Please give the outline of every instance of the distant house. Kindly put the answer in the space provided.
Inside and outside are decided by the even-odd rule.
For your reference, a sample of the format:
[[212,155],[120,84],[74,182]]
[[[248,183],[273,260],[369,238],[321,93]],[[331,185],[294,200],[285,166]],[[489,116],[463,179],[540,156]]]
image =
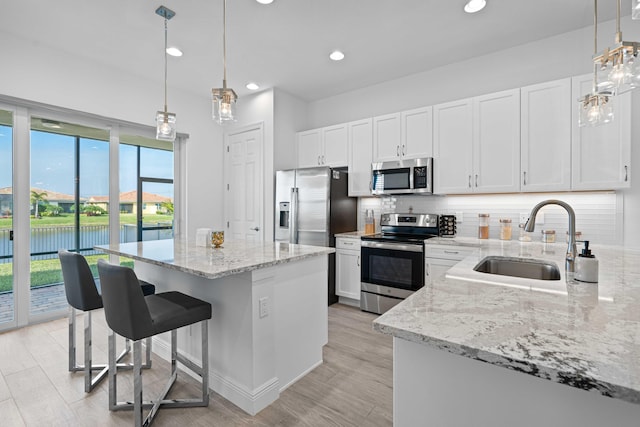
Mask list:
[[[75,203],[75,196],[50,190],[33,187],[29,190],[39,193],[45,193],[44,198],[46,204],[60,207],[62,211],[67,213],[72,212],[72,209]],[[13,201],[12,187],[0,188],[0,216],[8,216],[12,215],[13,207]],[[86,202],[86,198],[80,197],[80,203]],[[31,214],[34,214],[34,207],[32,203],[31,210]]]
[[[143,205],[142,210],[142,214],[161,214],[166,213],[166,209],[161,205],[166,202],[172,202],[171,198],[152,193],[144,192],[142,194],[142,201]],[[120,193],[119,207],[120,213],[128,213],[137,214],[137,192],[136,190]],[[108,211],[109,202],[108,201],[108,196],[92,196],[87,201],[87,203],[96,205]]]

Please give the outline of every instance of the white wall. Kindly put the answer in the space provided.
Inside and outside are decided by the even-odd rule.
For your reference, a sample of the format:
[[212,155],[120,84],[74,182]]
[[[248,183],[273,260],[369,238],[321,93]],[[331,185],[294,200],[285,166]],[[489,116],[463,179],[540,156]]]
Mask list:
[[[571,76],[589,73],[592,69],[591,57],[593,52],[593,26],[579,30],[483,56],[472,58],[453,64],[310,103],[309,108],[308,129],[430,105]],[[619,203],[624,209],[624,243],[627,247],[640,248],[640,221],[636,220],[640,207],[640,178],[631,174],[631,189],[618,192],[624,197]],[[640,40],[640,22],[631,20],[628,16],[622,19],[621,27],[626,40]],[[613,44],[615,23],[610,21],[598,26],[600,48]],[[640,126],[635,119],[632,126],[632,165],[640,168],[640,149],[633,144],[640,139]],[[637,90],[633,95],[632,117],[636,117],[640,108],[640,95]]]
[[[60,50],[55,50],[36,42],[0,32],[0,49],[3,53],[0,94],[102,116],[155,127],[155,113],[163,107],[163,83],[140,78]],[[203,88],[202,94],[193,94],[171,88],[169,81],[169,110],[177,114],[177,130],[190,136],[186,143],[186,223],[188,236],[193,237],[197,227],[209,227],[222,221],[222,207],[220,203],[222,175],[222,136],[220,128],[214,124],[210,117],[211,108],[209,98],[210,88]]]

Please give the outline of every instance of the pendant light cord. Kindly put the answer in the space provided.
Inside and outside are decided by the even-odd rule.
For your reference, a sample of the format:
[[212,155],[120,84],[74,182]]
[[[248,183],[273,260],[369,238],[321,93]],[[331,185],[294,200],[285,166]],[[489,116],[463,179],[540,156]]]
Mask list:
[[164,104],[165,120],[167,120],[167,92],[167,31],[168,33],[167,26],[167,19],[165,14],[164,24],[165,36],[164,62]]
[[[597,49],[597,33],[598,35],[597,28],[598,16],[597,12],[598,8],[598,1],[594,0],[594,56],[596,56],[598,52]],[[593,74],[592,90],[592,94],[596,94],[597,90],[597,74],[598,64],[594,62],[593,69],[594,69]]]
[[621,0],[617,0],[617,4],[616,25],[616,43],[621,43],[622,41],[622,35],[620,27],[620,16],[621,4]]
[[223,0],[223,89],[227,89],[227,84],[226,63],[226,0]]

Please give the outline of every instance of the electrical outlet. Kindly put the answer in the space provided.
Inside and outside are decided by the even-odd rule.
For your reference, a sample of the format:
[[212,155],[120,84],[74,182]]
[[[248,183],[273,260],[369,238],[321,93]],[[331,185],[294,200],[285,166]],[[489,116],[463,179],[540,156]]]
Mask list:
[[268,299],[268,297],[263,297],[259,299],[259,317],[262,318],[267,317],[269,314]]
[[455,212],[456,218],[456,223],[463,223],[463,212],[459,211],[460,212]]

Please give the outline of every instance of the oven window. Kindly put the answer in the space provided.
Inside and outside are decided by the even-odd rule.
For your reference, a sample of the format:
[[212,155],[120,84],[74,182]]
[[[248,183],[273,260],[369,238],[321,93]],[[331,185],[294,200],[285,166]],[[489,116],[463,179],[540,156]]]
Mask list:
[[376,171],[374,174],[374,190],[402,190],[410,188],[410,168],[401,168],[399,169],[389,169],[382,171]]
[[424,286],[424,257],[423,252],[417,252],[366,247],[361,247],[362,262],[361,267],[361,280],[366,283],[410,290],[416,290]]
[[412,283],[412,260],[404,258],[393,258],[386,256],[381,256],[373,255],[369,257],[369,275],[373,283],[392,283],[406,287],[410,287]]

